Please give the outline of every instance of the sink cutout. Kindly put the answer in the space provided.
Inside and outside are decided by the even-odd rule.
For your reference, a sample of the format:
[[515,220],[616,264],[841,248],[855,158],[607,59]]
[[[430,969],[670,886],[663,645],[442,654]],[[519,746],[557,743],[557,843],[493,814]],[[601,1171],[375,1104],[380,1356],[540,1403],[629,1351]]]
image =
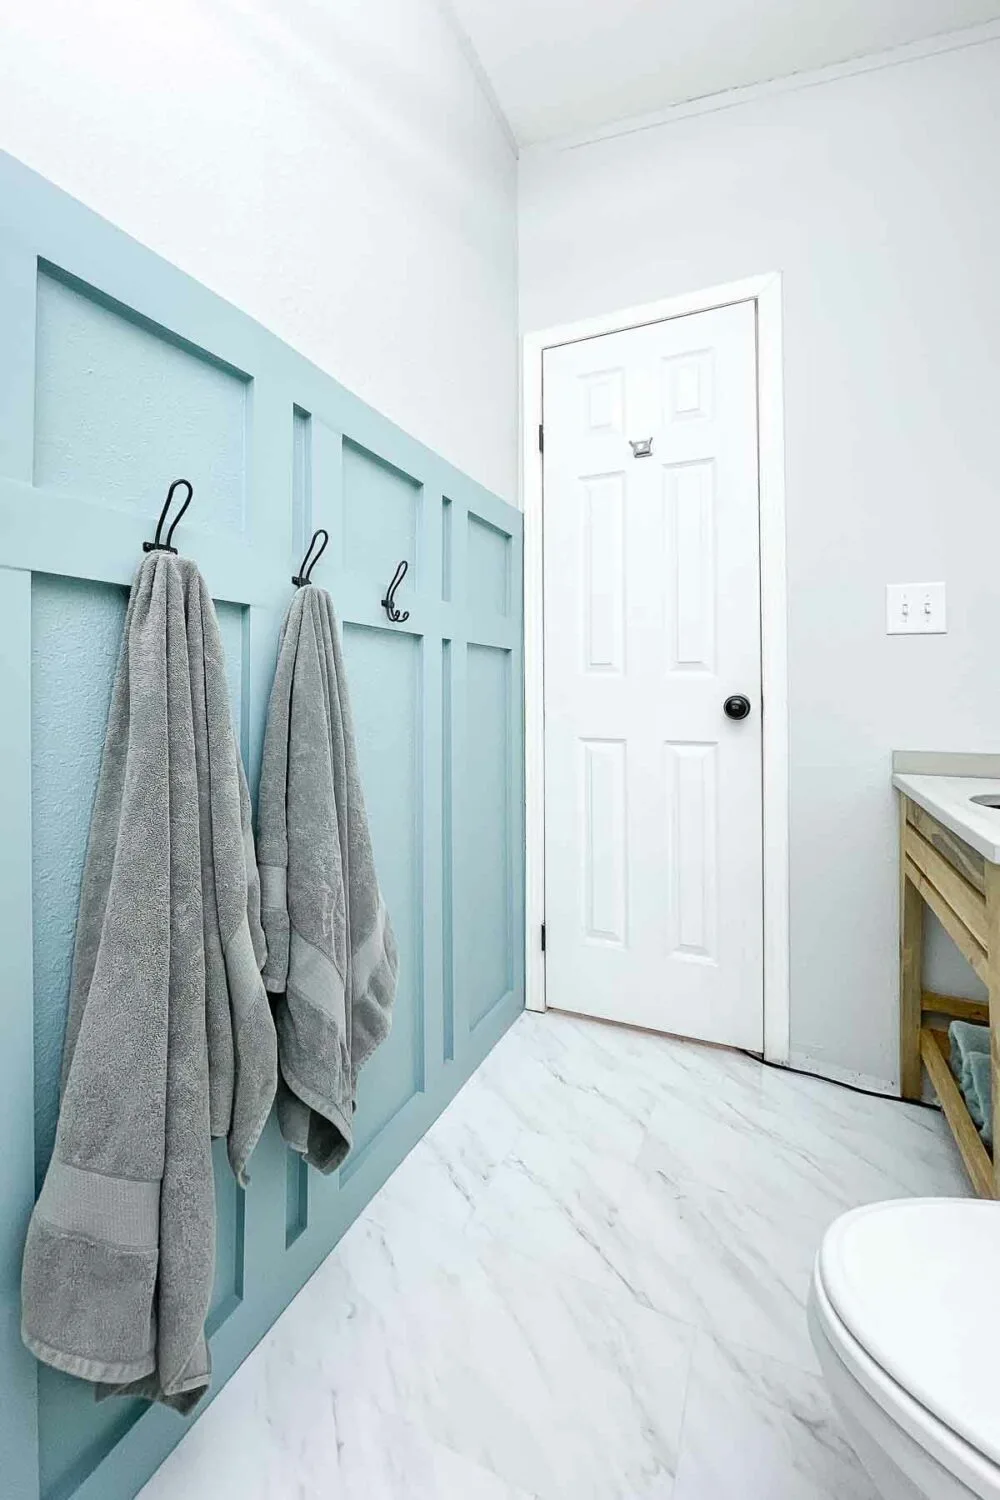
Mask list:
[[971,796],[969,800],[973,803],[978,805],[996,810],[1000,810],[1000,793],[988,793]]

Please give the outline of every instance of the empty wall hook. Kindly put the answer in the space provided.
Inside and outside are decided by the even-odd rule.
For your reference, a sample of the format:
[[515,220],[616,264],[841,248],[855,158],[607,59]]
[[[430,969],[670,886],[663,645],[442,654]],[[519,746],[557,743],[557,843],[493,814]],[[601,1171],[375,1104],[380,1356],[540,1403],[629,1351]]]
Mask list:
[[[329,540],[329,534],[325,528],[319,528],[313,533],[306,553],[297,574],[292,576],[292,582],[298,587],[310,584],[312,571],[325,550]],[[315,556],[311,556],[314,547],[319,537],[323,537]]]
[[391,582],[387,589],[385,597],[379,602],[385,610],[388,618],[392,623],[402,623],[409,619],[409,611],[400,611],[395,605],[395,593],[407,573],[409,564],[406,560],[401,560],[397,566]]
[[632,449],[634,458],[641,458],[651,456],[653,448],[653,437],[636,440],[628,440]]
[[[176,555],[177,550],[172,544],[172,537],[177,526],[190,504],[193,497],[193,487],[187,479],[177,479],[171,483],[163,506],[161,510],[155,534],[154,541],[143,541],[143,551],[149,553],[159,549]],[[161,541],[161,534],[175,491],[182,486],[187,489],[187,495],[173,520],[167,533],[165,541]]]

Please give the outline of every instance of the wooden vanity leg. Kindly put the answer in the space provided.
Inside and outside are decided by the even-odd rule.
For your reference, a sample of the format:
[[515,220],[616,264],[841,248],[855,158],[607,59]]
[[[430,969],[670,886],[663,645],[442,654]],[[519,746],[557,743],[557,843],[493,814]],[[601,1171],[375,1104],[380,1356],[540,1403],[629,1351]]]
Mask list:
[[900,1092],[903,1099],[920,1100],[922,1092],[922,1073],[920,1049],[920,1033],[922,1010],[922,967],[924,903],[917,889],[907,878],[905,846],[907,799],[900,796],[900,934]]
[[997,1143],[1000,1139],[1000,866],[987,862],[985,866],[985,887],[988,948],[987,969],[991,1039],[991,1069],[993,1125],[993,1196],[1000,1199],[1000,1153],[997,1149]]

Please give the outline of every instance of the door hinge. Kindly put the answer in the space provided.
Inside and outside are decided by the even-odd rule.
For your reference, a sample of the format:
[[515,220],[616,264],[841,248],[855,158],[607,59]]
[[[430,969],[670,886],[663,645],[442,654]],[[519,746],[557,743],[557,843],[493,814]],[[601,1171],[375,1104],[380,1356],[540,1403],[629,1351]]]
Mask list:
[[541,422],[538,426],[538,449],[539,453],[544,453],[544,428]]
[[546,950],[546,925],[543,921],[541,925],[541,950],[544,954]]

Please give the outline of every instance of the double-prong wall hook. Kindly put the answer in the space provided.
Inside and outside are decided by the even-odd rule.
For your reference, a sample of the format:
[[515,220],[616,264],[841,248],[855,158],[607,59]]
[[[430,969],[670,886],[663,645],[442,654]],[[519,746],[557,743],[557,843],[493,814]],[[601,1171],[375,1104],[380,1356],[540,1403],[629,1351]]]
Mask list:
[[[143,542],[143,551],[149,553],[159,549],[176,555],[177,550],[172,544],[172,537],[177,526],[190,504],[193,497],[193,487],[187,479],[177,479],[171,483],[159,517],[154,540]],[[164,541],[161,540],[161,534],[175,491],[182,486],[187,490],[187,495],[171,524]]]
[[405,577],[409,566],[407,560],[401,560],[396,569],[391,582],[387,589],[385,597],[380,601],[381,605],[385,610],[388,618],[392,623],[402,623],[409,619],[409,611],[400,611],[395,605],[395,593]]
[[[292,582],[298,587],[309,584],[311,580],[311,574],[313,569],[325,550],[329,540],[329,534],[325,528],[319,528],[312,535],[307,551],[297,574],[292,576]],[[316,552],[315,557],[311,555],[319,537],[323,539]]]

